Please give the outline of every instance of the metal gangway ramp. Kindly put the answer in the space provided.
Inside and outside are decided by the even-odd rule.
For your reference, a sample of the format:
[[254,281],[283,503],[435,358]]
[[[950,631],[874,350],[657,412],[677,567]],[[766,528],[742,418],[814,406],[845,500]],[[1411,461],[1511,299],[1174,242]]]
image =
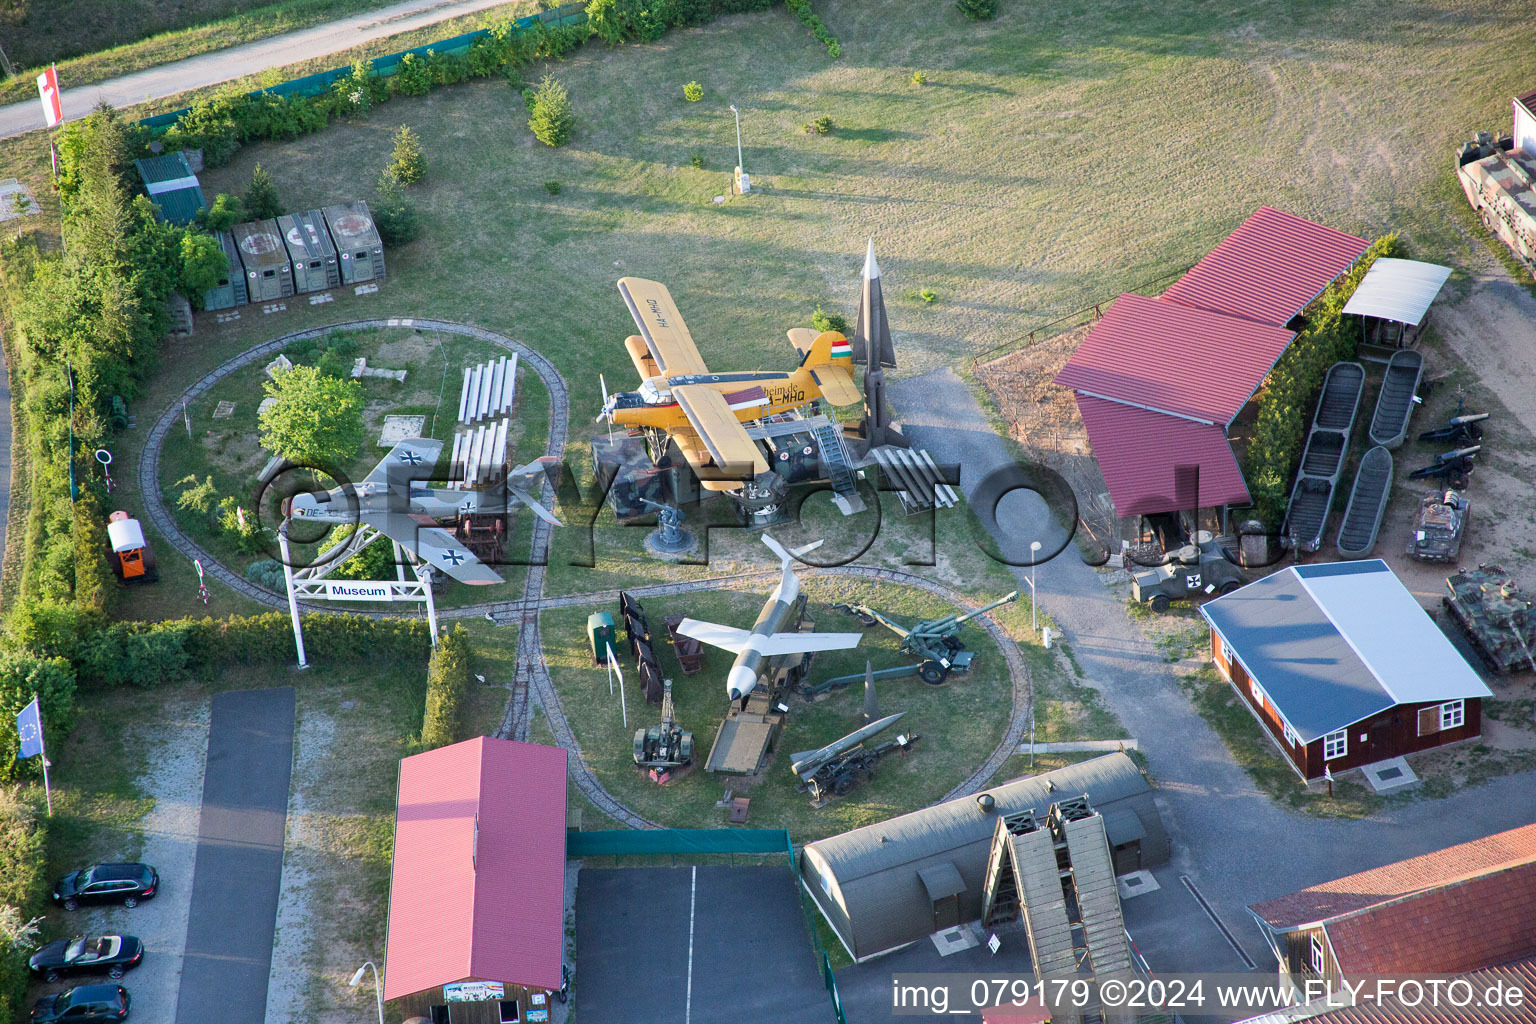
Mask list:
[[1077,959],[1054,837],[1046,822],[1032,810],[1001,816],[995,828],[984,891],[983,920],[989,925],[1017,919],[1022,912],[1037,977],[1076,975]]
[[[1069,859],[1078,920],[1083,930],[1083,944],[1092,973],[1099,983],[1109,979],[1128,980],[1134,976],[1135,967],[1123,918],[1109,844],[1102,816],[1092,809],[1085,797],[1052,805],[1049,824],[1053,833],[1063,838]],[[1107,1021],[1135,1021],[1138,1015],[1133,1011],[1104,1009],[1103,1014]]]

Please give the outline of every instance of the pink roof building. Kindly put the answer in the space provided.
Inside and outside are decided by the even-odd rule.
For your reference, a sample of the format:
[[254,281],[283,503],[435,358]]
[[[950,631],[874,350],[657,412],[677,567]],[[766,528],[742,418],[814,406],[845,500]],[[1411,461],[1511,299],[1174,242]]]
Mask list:
[[482,737],[407,757],[400,764],[384,987],[384,999],[394,1000],[460,981],[496,981],[508,986],[552,990],[560,987],[563,949],[567,751],[560,748]]

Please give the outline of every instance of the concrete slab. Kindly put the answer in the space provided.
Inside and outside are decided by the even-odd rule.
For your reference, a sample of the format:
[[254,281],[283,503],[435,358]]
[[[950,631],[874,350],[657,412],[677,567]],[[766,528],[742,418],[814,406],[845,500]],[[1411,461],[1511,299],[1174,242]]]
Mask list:
[[1376,793],[1383,794],[1416,788],[1421,782],[1403,757],[1396,757],[1362,767],[1361,771],[1367,782]]
[[1157,891],[1161,887],[1154,876],[1150,871],[1142,870],[1116,877],[1117,887],[1121,899],[1125,900]]
[[386,415],[377,445],[382,448],[390,448],[402,440],[421,437],[426,421],[425,415]]

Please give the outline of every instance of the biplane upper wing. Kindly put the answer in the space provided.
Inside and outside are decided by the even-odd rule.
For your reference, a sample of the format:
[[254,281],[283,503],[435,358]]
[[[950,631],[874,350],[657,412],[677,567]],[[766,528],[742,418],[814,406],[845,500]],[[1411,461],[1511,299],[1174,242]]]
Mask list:
[[811,369],[811,373],[823,395],[832,405],[840,407],[859,403],[864,399],[860,391],[854,384],[851,371],[842,366],[831,364],[821,364]]
[[420,561],[430,565],[467,584],[485,585],[504,582],[502,577],[489,566],[485,564],[454,535],[426,518],[397,513],[374,513],[364,515],[364,520],[411,553]]
[[638,278],[626,277],[619,280],[618,287],[654,360],[665,375],[674,376],[708,373],[707,368],[667,287],[659,282]]
[[409,438],[398,442],[365,478],[363,483],[397,483],[405,487],[413,480],[429,480],[443,448],[443,441],[421,438]]
[[[714,476],[719,477],[723,470],[749,478],[768,471],[767,463],[720,391],[705,385],[683,385],[672,388],[672,393],[715,465]],[[685,456],[697,472],[699,466],[688,451],[692,446],[680,443]]]

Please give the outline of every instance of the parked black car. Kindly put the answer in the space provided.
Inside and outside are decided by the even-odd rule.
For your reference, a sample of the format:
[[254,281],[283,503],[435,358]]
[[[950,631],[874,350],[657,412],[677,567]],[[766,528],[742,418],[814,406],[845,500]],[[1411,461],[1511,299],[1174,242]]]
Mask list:
[[128,991],[123,986],[102,984],[76,987],[57,994],[42,997],[35,1003],[31,1012],[31,1024],[98,1024],[102,1022],[119,1022],[129,1016],[130,998]]
[[142,942],[134,936],[108,935],[95,937],[78,936],[49,943],[38,949],[29,960],[29,967],[32,973],[51,983],[67,975],[107,973],[113,979],[121,978],[127,970],[141,963],[144,951]]
[[97,865],[68,874],[57,882],[53,894],[53,900],[70,911],[85,903],[120,903],[131,908],[158,892],[159,878],[153,867],[139,863],[113,863]]

